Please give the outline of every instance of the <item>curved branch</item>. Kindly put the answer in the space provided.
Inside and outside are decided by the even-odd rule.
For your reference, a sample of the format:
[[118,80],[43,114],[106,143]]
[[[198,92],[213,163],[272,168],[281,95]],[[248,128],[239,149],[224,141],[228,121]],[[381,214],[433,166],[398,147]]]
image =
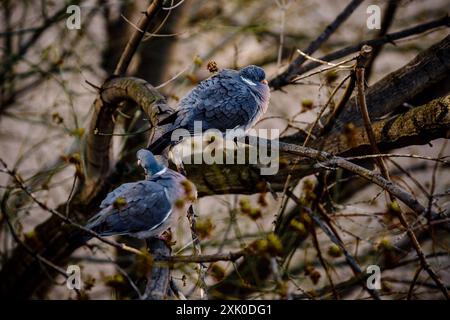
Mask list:
[[113,78],[106,81],[100,90],[99,95],[93,104],[94,109],[94,113],[91,119],[86,140],[85,159],[85,176],[86,176],[84,192],[85,198],[92,194],[96,194],[95,190],[102,182],[106,177],[110,169],[110,148],[114,126],[113,116],[116,109],[119,108],[121,102],[130,101],[139,105],[146,115],[152,129],[156,127],[158,117],[172,110],[167,105],[164,97],[152,86],[144,80],[131,77],[126,78]]

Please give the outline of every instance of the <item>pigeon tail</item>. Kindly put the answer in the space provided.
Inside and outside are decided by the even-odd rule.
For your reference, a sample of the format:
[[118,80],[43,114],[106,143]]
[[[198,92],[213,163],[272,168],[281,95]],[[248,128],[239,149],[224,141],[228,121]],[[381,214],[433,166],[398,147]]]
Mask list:
[[75,230],[68,235],[68,237],[67,241],[69,245],[74,247],[77,248],[82,246],[88,241],[94,237],[90,234],[82,230],[78,229],[79,230]]
[[172,144],[171,138],[173,130],[172,130],[165,133],[150,145],[147,149],[156,155],[160,155],[164,150],[167,147]]

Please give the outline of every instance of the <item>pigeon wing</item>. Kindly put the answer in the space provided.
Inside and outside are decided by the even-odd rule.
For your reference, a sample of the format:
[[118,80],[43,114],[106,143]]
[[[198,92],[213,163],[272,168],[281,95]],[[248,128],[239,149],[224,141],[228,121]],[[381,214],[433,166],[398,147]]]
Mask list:
[[244,85],[231,76],[226,75],[214,77],[204,81],[198,86],[185,98],[181,101],[178,113],[177,126],[185,128],[193,132],[193,121],[202,121],[203,125],[203,130],[214,128],[223,131],[240,126],[245,126],[253,121],[259,112],[259,107],[256,99],[250,90]]
[[114,206],[114,202],[105,208],[90,220],[87,227],[103,236],[113,235],[128,234],[155,229],[163,223],[170,215],[172,208],[172,204],[168,198],[164,187],[159,184],[152,181],[139,181],[124,188],[122,192],[118,193],[116,199],[119,197],[123,199],[125,203],[119,206]]
[[101,208],[105,208],[113,204],[117,197],[118,199],[119,195],[131,187],[131,186],[136,183],[131,182],[133,183],[127,183],[123,184],[108,194],[105,199],[101,202],[100,207]]

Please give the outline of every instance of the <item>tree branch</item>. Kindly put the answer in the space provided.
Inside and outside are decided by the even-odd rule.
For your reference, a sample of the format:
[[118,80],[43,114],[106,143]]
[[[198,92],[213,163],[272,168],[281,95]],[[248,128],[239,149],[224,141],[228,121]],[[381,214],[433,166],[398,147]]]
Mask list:
[[94,102],[94,113],[91,119],[88,134],[86,139],[85,162],[85,176],[86,178],[82,196],[85,200],[97,194],[97,190],[109,172],[110,156],[110,146],[114,129],[114,124],[112,117],[115,111],[123,101],[131,101],[139,105],[146,115],[152,129],[156,127],[158,117],[172,110],[166,104],[165,98],[155,89],[145,81],[140,79],[130,77],[128,78],[113,78],[105,82],[101,89],[98,97]]
[[[350,54],[358,52],[365,44],[374,47],[378,47],[387,43],[394,43],[394,41],[418,34],[444,26],[450,26],[450,16],[446,15],[445,17],[422,24],[416,26],[383,36],[384,37],[363,41],[356,45],[352,45],[326,55],[319,58],[320,60],[329,61],[340,59]],[[321,65],[320,63],[315,62],[311,62],[303,66],[300,66],[295,72],[294,76],[303,74]],[[284,75],[282,74],[268,83],[275,89],[279,89],[286,85],[290,84],[287,78],[282,81],[280,77]]]
[[162,7],[163,0],[153,0],[150,5],[141,17],[136,26],[137,27],[133,33],[124,50],[114,72],[114,76],[119,76],[124,75],[142,39],[151,22]]
[[[164,300],[166,297],[168,292],[170,279],[170,268],[166,265],[153,265],[148,275],[147,283],[144,295],[143,295],[142,299],[149,300]],[[170,247],[162,240],[155,238],[147,240],[147,250],[151,253],[154,260],[160,259],[160,257],[170,257],[171,251]]]
[[[306,49],[302,51],[309,55],[313,53],[335,32],[349,17],[364,0],[352,0],[336,18],[332,23],[328,25],[322,33],[312,42],[309,45]],[[305,62],[306,58],[302,55],[300,55],[289,65],[288,69],[269,82],[272,88],[278,89],[290,82],[292,78],[299,74],[298,71],[301,65]]]

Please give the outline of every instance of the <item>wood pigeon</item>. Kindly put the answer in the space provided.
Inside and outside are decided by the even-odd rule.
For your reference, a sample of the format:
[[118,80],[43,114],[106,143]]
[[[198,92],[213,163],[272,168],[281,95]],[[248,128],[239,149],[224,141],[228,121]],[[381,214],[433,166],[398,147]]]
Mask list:
[[168,146],[177,142],[171,140],[172,132],[177,129],[187,129],[192,136],[194,132],[194,121],[202,121],[202,132],[212,128],[224,132],[228,129],[241,129],[245,132],[253,126],[267,109],[269,103],[270,91],[263,69],[252,64],[238,71],[229,69],[225,69],[213,76],[203,81],[186,95],[181,101],[178,110],[158,124],[167,126],[164,134],[147,148],[155,154],[160,154]]
[[[144,168],[145,174],[145,180],[123,184],[107,195],[100,205],[101,210],[87,222],[86,227],[102,236],[121,235],[128,235],[139,238],[146,238],[158,236],[169,227],[177,213],[186,212],[187,208],[196,197],[196,187],[182,175],[166,167],[157,161],[150,151],[142,149],[137,152],[138,164]],[[89,240],[92,236],[88,236],[83,241]]]

